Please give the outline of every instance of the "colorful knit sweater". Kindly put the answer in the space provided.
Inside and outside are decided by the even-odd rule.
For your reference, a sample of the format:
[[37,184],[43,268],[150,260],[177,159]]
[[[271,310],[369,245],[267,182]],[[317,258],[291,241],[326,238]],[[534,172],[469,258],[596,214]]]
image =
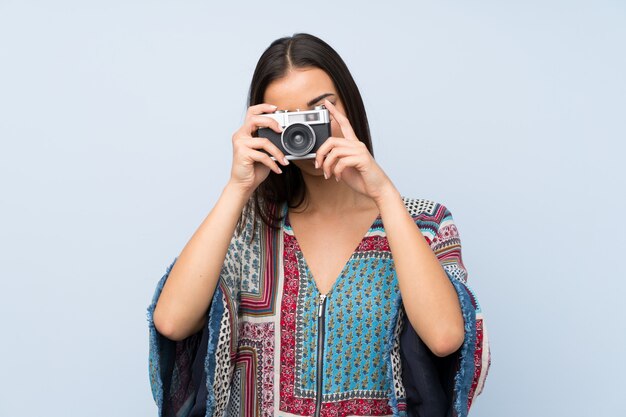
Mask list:
[[[460,349],[445,358],[436,357],[423,344],[406,319],[390,249],[380,215],[373,223],[344,267],[329,293],[322,295],[317,288],[286,215],[278,232],[258,221],[253,223],[248,215],[242,234],[233,234],[207,316],[207,328],[181,341],[173,341],[160,334],[154,326],[153,312],[164,284],[177,258],[169,266],[158,284],[148,309],[149,337],[149,374],[152,393],[161,417],[233,416],[282,417],[309,416],[383,416],[422,417],[444,411],[446,416],[467,417],[472,402],[482,391],[491,361],[486,329],[478,300],[467,284],[467,272],[462,260],[460,239],[450,211],[442,204],[427,200],[402,197],[407,209],[439,260],[457,292],[465,322],[465,339]],[[285,216],[287,206],[278,207]]]

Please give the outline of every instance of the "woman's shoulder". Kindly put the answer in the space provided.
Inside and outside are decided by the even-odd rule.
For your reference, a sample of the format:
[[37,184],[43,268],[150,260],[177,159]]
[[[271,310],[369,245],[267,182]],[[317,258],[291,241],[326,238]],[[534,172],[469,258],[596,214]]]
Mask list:
[[436,216],[440,213],[444,213],[448,209],[440,202],[435,201],[429,199],[406,196],[402,195],[401,197],[408,211],[412,217],[431,217]]
[[[264,221],[256,209],[257,205],[254,196],[251,196],[245,204],[241,215],[236,227],[235,236],[242,244],[252,245],[259,244],[259,239],[263,239],[264,234],[268,233],[270,228]],[[263,208],[265,216],[275,216],[279,217],[284,212],[285,204],[283,203],[266,202],[260,195],[258,198],[258,206]],[[275,227],[277,227],[275,222]]]
[[409,213],[424,236],[428,238],[429,242],[433,240],[442,228],[453,222],[452,215],[446,206],[441,202],[423,198],[401,196]]

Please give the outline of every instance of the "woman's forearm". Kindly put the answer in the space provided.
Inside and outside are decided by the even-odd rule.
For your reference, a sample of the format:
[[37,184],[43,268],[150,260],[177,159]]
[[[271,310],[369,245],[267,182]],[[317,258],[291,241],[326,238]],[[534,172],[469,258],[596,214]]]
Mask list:
[[436,256],[408,211],[400,195],[395,188],[391,188],[377,202],[393,258],[405,310],[411,325],[431,351],[438,356],[445,356],[455,351],[461,346],[464,336],[464,322],[457,293]]
[[229,183],[225,187],[215,205],[184,247],[165,282],[154,311],[154,324],[158,331],[166,337],[173,340],[181,340],[201,329],[205,321],[206,312],[216,287],[225,257],[237,223],[250,194]]

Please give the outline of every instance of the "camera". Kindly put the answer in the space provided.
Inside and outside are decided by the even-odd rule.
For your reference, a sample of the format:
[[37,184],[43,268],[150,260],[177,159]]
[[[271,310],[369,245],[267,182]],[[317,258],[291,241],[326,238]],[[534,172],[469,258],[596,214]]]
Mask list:
[[[283,133],[278,133],[270,128],[258,128],[258,136],[267,138],[283,152],[288,160],[295,159],[307,159],[314,158],[317,150],[331,135],[330,113],[324,105],[316,106],[313,110],[288,112],[287,110],[278,110],[273,113],[261,115],[275,119],[283,129]],[[263,149],[259,149],[263,152],[270,154]],[[273,156],[269,156],[274,160]]]

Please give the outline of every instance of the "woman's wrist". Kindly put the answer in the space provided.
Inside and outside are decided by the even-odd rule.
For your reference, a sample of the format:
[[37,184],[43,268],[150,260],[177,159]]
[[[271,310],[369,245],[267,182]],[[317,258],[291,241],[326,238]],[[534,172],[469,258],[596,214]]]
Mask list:
[[379,209],[381,213],[388,204],[394,204],[402,199],[400,194],[393,184],[391,184],[384,188],[378,195],[374,200]]
[[222,192],[222,197],[224,197],[235,202],[243,209],[243,208],[253,193],[253,191],[248,190],[241,186],[233,182],[229,181],[223,189]]

